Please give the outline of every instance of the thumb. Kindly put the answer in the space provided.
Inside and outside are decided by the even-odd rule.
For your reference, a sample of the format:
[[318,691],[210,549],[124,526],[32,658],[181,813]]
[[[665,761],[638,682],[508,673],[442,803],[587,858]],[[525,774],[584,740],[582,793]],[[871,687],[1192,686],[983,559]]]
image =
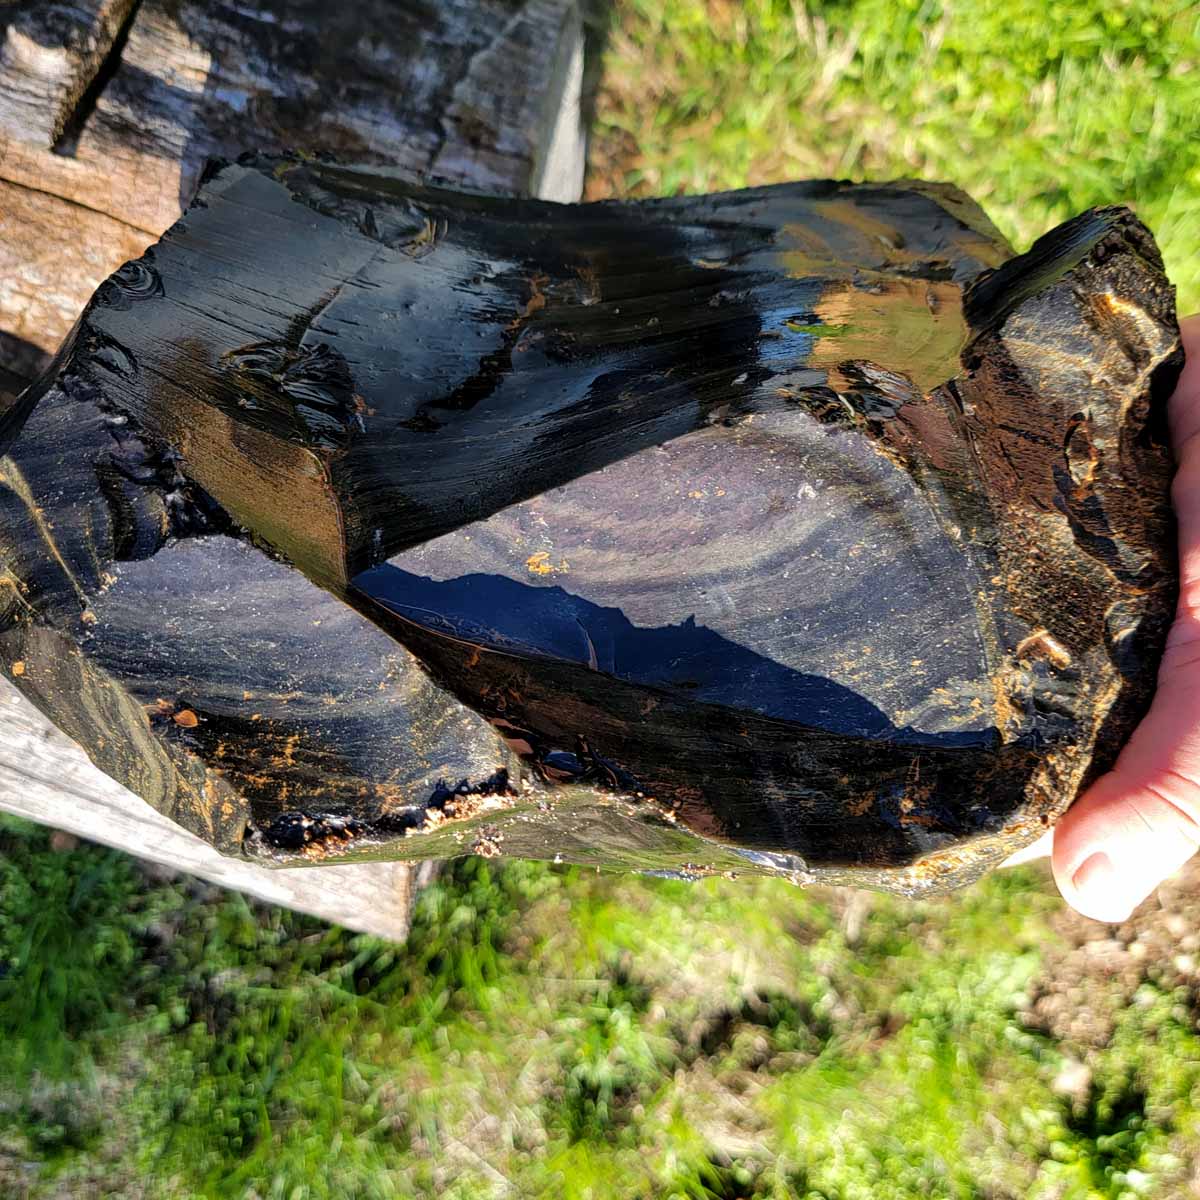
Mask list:
[[1184,865],[1200,844],[1200,788],[1190,781],[1161,772],[1157,778],[1126,779],[1120,768],[1099,780],[1067,813],[1055,830],[1052,864],[1057,885],[1068,903],[1089,918],[1115,923],[1125,920],[1157,886]]

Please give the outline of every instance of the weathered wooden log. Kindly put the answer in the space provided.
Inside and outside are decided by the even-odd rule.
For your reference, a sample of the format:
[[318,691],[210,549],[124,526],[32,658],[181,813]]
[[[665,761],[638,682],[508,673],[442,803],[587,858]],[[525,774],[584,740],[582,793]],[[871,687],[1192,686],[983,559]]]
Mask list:
[[1112,757],[1147,704],[1175,592],[1163,406],[1182,362],[1172,293],[1150,234],[1123,208],[1086,212],[1015,258],[975,205],[948,186],[811,183],[637,204],[562,206],[418,186],[398,172],[251,155],[212,171],[193,206],[156,247],[102,285],[55,365],[1,423],[0,654],[16,683],[109,773],[221,849],[281,862],[499,852],[679,872],[754,870],[918,892],[963,884],[1037,836]]
[[[553,141],[578,137],[579,106],[560,104],[569,73],[581,70],[580,17],[575,0],[368,0],[342,5],[307,0],[27,0],[0,6],[0,279],[0,330],[53,353],[97,285],[122,262],[141,253],[181,214],[208,156],[237,154],[247,146],[332,153],[472,186],[575,199],[581,182],[580,154],[557,152]],[[15,369],[0,338],[0,368]]]
[[[181,214],[209,154],[237,154],[247,145],[326,150],[372,162],[391,163],[463,185],[563,199],[578,198],[582,180],[582,23],[576,0],[459,0],[434,6],[419,0],[392,0],[339,7],[268,0],[228,3],[23,0],[0,10],[0,412],[42,368],[101,281],[123,262],[141,253]],[[359,929],[398,938],[404,935],[417,864],[392,862],[345,866],[331,872],[268,872],[248,860],[227,858],[163,819],[96,768],[0,677],[0,806]]]

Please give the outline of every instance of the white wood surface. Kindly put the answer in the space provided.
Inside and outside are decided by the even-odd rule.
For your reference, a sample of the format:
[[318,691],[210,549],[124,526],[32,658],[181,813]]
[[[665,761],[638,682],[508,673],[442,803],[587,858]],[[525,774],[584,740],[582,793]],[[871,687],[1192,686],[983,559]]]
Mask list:
[[306,911],[362,931],[392,938],[404,937],[416,882],[411,864],[392,863],[272,870],[225,856],[155,811],[137,796],[96,769],[77,745],[53,727],[6,679],[0,679],[0,809],[193,874],[280,905]]

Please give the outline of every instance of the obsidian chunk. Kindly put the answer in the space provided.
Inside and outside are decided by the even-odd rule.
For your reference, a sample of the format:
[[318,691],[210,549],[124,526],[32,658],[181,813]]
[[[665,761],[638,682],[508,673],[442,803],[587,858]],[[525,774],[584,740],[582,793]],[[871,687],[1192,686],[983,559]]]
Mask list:
[[1041,832],[1112,758],[1147,705],[1176,590],[1164,406],[1182,362],[1172,294],[1151,236],[1125,208],[1088,211],[1016,257],[971,200],[945,185],[814,182],[633,204],[562,205],[451,192],[380,170],[252,155],[211,171],[195,204],[154,249],[103,284],[50,371],[6,412],[0,435],[0,655],[14,681],[115,777],[223,849],[277,860],[504,853],[660,870],[781,872],[913,892],[963,884]]

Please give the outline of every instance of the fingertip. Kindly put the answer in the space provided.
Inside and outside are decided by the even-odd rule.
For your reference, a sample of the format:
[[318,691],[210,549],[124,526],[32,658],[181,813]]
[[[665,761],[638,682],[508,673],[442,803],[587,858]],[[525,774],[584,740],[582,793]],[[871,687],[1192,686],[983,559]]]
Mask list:
[[1200,312],[1180,320],[1181,341],[1185,354],[1184,364],[1178,381],[1169,403],[1169,411],[1174,443],[1177,451],[1200,429],[1197,411],[1197,401],[1200,396]]
[[1064,817],[1056,829],[1051,861],[1056,882],[1065,900],[1083,916],[1110,923],[1121,923],[1166,879],[1182,867],[1195,851],[1194,829],[1185,828],[1189,820],[1179,809],[1147,788],[1127,788],[1119,778],[1112,774],[1099,781]]
[[1060,888],[1068,902],[1085,916],[1108,923],[1121,923],[1129,917],[1146,895],[1130,895],[1129,880],[1123,877],[1107,852],[1100,850],[1090,854],[1072,873],[1067,884],[1070,894],[1064,890],[1064,881],[1056,876]]

